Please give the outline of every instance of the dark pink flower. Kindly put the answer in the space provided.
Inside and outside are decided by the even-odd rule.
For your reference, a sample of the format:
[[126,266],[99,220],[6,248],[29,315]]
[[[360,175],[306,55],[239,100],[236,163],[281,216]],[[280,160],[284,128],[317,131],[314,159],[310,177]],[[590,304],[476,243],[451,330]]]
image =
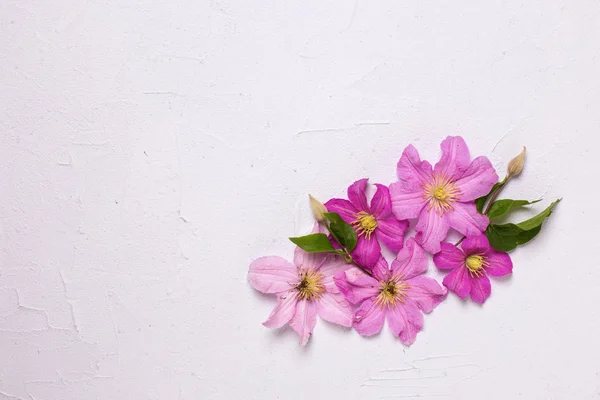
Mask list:
[[434,262],[439,269],[453,270],[443,279],[443,284],[451,291],[455,293],[463,300],[469,295],[474,302],[481,304],[491,295],[491,284],[487,275],[499,277],[512,273],[512,262],[508,254],[497,251],[491,247],[485,234],[468,237],[461,243],[461,249],[450,243],[442,243],[440,252],[434,256]]
[[381,251],[378,238],[392,251],[397,252],[403,247],[404,234],[408,226],[408,221],[400,221],[391,213],[391,202],[389,190],[385,185],[375,184],[377,189],[370,203],[367,202],[365,191],[368,179],[364,178],[352,184],[347,191],[349,201],[344,199],[331,199],[325,205],[328,211],[338,213],[344,221],[353,225],[358,235],[358,241],[352,255],[357,264],[369,269],[374,267],[380,257]]
[[381,255],[373,270],[373,276],[369,276],[357,268],[351,268],[346,271],[339,273],[333,279],[349,302],[360,306],[354,317],[353,327],[363,336],[370,336],[379,333],[386,318],[394,335],[400,338],[403,343],[410,345],[415,341],[417,333],[423,328],[423,317],[422,312],[428,313],[443,300],[448,291],[433,279],[421,275],[427,270],[427,256],[423,249],[411,238],[406,242],[406,246],[401,250],[389,269],[386,261]]
[[467,236],[476,235],[484,231],[489,223],[488,217],[478,213],[474,202],[476,198],[486,195],[499,179],[488,158],[481,156],[471,161],[468,148],[463,138],[449,136],[441,143],[442,157],[433,169],[428,161],[421,161],[417,150],[411,145],[405,148],[397,166],[399,181],[390,185],[392,209],[398,219],[419,218],[416,227],[416,238],[426,251],[432,254],[439,252],[441,243],[446,237],[450,227]]

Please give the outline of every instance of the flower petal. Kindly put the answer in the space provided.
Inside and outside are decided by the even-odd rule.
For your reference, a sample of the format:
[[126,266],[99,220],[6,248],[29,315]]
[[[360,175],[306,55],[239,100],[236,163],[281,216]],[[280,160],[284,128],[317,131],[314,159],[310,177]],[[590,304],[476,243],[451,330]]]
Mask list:
[[378,280],[385,280],[389,278],[390,276],[390,272],[388,263],[386,259],[380,254],[378,261],[372,269],[373,277]]
[[430,163],[426,161],[421,161],[419,154],[415,147],[411,144],[406,147],[397,165],[397,175],[400,181],[421,184],[431,178],[432,174],[432,168]]
[[493,249],[491,249],[487,252],[485,261],[489,264],[484,267],[487,274],[496,277],[504,276],[508,274],[512,273],[513,265],[509,255],[507,253],[499,252]]
[[452,270],[443,280],[443,285],[447,287],[451,291],[457,294],[460,298],[464,300],[468,296],[471,289],[471,286],[469,278],[469,274],[466,267],[460,267]]
[[395,182],[390,185],[390,194],[392,211],[397,218],[401,220],[408,219],[417,218],[421,211],[425,206],[426,202],[423,195],[424,190],[422,184],[417,184],[405,182]]
[[446,214],[449,225],[456,230],[466,236],[473,236],[478,235],[485,231],[485,230],[489,224],[489,220],[487,216],[478,213],[475,205],[473,202],[467,203],[462,203],[458,202],[453,204],[454,209]]
[[405,247],[398,253],[398,254],[392,263],[391,270],[393,275],[402,275],[402,279],[407,280],[423,273],[427,270],[427,256],[422,247],[417,244],[413,238],[407,240]]
[[265,326],[269,328],[279,328],[283,326],[289,322],[293,316],[295,312],[297,300],[296,292],[288,291],[281,294],[278,298],[278,302],[276,306],[273,310],[269,317],[263,324]]
[[436,266],[440,269],[453,269],[463,265],[465,261],[465,254],[453,244],[444,241],[441,245],[441,251],[433,256],[433,260]]
[[407,345],[413,344],[416,339],[417,333],[421,331],[423,326],[423,315],[416,305],[411,300],[403,304],[397,304],[397,306],[388,310],[387,315],[387,321],[394,335],[400,338],[401,342]]
[[493,185],[498,182],[498,176],[491,163],[487,157],[481,156],[474,159],[469,167],[455,183],[456,187],[461,190],[460,201],[465,202],[474,200],[489,193]]
[[483,233],[478,235],[466,237],[463,241],[461,245],[462,250],[464,251],[465,255],[479,254],[480,255],[488,252],[490,248],[489,242],[487,238]]
[[453,177],[458,178],[466,171],[470,163],[470,154],[467,145],[462,137],[458,136],[448,136],[441,142],[442,155],[441,160],[434,166],[434,174],[440,174],[445,177]]
[[488,297],[490,296],[491,292],[491,284],[489,278],[484,274],[478,277],[470,277],[470,296],[473,301],[479,304],[483,304]]
[[447,289],[439,284],[436,280],[425,276],[417,276],[407,281],[409,288],[407,292],[408,298],[415,302],[422,311],[428,313],[445,299],[447,293]]
[[352,267],[344,272],[336,274],[334,277],[334,281],[339,289],[348,301],[354,304],[358,304],[372,297],[376,296],[379,292],[380,285],[378,281],[365,273],[356,267]]
[[404,235],[409,225],[407,220],[398,221],[394,216],[386,218],[378,219],[377,224],[376,234],[379,240],[381,240],[391,251],[397,252],[402,249],[404,240]]
[[432,209],[423,208],[420,215],[417,223],[415,229],[417,233],[416,240],[429,254],[434,254],[440,251],[440,242],[446,238],[448,232],[449,226],[447,219],[448,214],[440,215]]
[[391,212],[391,203],[390,192],[387,186],[379,184],[374,184],[377,188],[376,192],[373,197],[371,201],[370,210],[371,214],[376,217],[384,217],[388,216]]
[[249,266],[248,280],[252,287],[264,293],[274,293],[283,292],[299,282],[297,268],[292,264],[283,258],[276,256],[267,256],[256,259]]
[[333,212],[338,213],[343,220],[348,223],[353,223],[356,219],[356,215],[358,211],[348,200],[335,198],[331,199],[325,203],[325,207],[327,208],[328,212]]
[[318,271],[323,275],[321,282],[325,287],[328,292],[333,293],[338,293],[339,290],[334,281],[334,276],[337,274],[345,271],[352,267],[352,265],[345,262],[340,256],[336,256],[330,255],[326,261],[322,265]]
[[376,304],[375,298],[371,298],[362,303],[362,304],[354,316],[354,321],[353,325],[357,332],[363,336],[371,336],[380,332],[383,326],[385,315],[385,310],[380,305]]
[[354,207],[359,211],[365,211],[370,213],[370,209],[367,201],[365,192],[368,179],[364,178],[353,183],[347,190],[348,198]]
[[359,265],[363,267],[368,269],[372,269],[377,262],[379,258],[381,253],[381,249],[377,239],[376,235],[372,235],[368,240],[364,235],[358,237],[357,245],[351,254],[355,262]]
[[354,310],[341,293],[334,294],[330,293],[323,293],[317,302],[317,311],[319,316],[323,319],[329,322],[347,327],[352,326],[354,313]]
[[290,327],[296,331],[300,336],[300,344],[305,345],[308,341],[311,335],[316,322],[317,309],[315,301],[309,301],[304,299],[298,301],[296,307],[294,315],[289,323]]

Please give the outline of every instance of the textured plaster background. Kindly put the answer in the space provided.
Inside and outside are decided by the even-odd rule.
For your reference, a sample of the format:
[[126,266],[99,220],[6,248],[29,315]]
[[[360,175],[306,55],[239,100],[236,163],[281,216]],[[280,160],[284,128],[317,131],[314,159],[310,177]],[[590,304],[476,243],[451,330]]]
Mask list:
[[[595,399],[600,397],[598,214],[600,99],[600,4],[596,1],[270,1],[58,1],[6,0],[0,4],[0,399],[55,400],[84,399],[304,399],[308,398]],[[309,347],[300,348],[292,331],[272,332],[262,326],[275,301],[252,290],[245,280],[250,260],[271,253],[291,258],[293,246],[286,238],[310,230],[307,192],[323,200],[342,195],[349,183],[366,175],[372,182],[391,183],[402,148],[412,141],[426,158],[437,160],[439,141],[447,134],[463,134],[475,155],[487,154],[502,175],[507,161],[526,144],[530,153],[525,175],[506,190],[506,196],[547,199],[525,215],[541,210],[550,200],[565,196],[539,238],[513,255],[515,270],[511,279],[493,282],[493,294],[483,308],[451,297],[425,318],[425,328],[411,348],[402,347],[387,330],[370,340],[319,321]]]

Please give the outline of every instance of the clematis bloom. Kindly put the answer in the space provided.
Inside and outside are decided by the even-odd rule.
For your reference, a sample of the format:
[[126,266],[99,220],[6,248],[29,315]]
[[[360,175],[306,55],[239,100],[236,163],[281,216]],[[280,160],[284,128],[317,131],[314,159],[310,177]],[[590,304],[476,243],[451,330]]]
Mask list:
[[362,336],[369,336],[379,333],[382,328],[386,318],[392,331],[403,343],[410,345],[415,341],[417,333],[423,328],[423,317],[422,312],[428,313],[444,299],[447,293],[446,289],[433,279],[421,275],[427,270],[427,254],[411,237],[388,269],[387,260],[380,256],[371,277],[357,268],[352,268],[337,274],[333,279],[349,302],[360,306],[354,317],[354,327]]
[[513,264],[508,254],[492,249],[485,234],[471,237],[467,237],[461,244],[461,249],[450,243],[442,243],[440,252],[434,256],[434,262],[439,269],[452,270],[443,280],[443,284],[451,291],[455,293],[463,300],[469,295],[474,302],[481,304],[491,295],[491,284],[487,275],[498,277],[512,273]]
[[440,244],[446,237],[450,227],[467,236],[477,235],[485,230],[489,223],[488,217],[478,213],[474,202],[476,198],[486,195],[499,179],[488,158],[482,156],[470,161],[470,153],[463,138],[449,136],[441,142],[442,156],[439,162],[433,168],[429,162],[420,160],[417,150],[411,145],[406,147],[397,165],[398,181],[390,185],[392,209],[398,219],[419,218],[415,227],[417,241],[429,253],[434,254],[440,251]]
[[364,178],[353,183],[347,190],[349,200],[341,199],[332,199],[325,203],[328,212],[337,212],[344,221],[353,225],[358,235],[357,245],[352,254],[355,261],[360,265],[369,269],[374,267],[380,256],[381,250],[378,238],[391,250],[397,252],[403,248],[404,234],[408,226],[408,221],[399,221],[392,213],[389,189],[385,185],[375,184],[377,189],[370,203],[367,202],[365,191],[368,179]]
[[[251,285],[260,292],[276,295],[278,300],[277,305],[263,325],[270,328],[280,328],[287,324],[301,336],[300,344],[305,345],[309,339],[316,323],[317,314],[323,319],[332,323],[348,327],[352,325],[354,309],[345,299],[333,281],[334,275],[350,267],[339,256],[323,253],[308,253],[297,247],[294,254],[294,264],[278,256],[270,256],[258,258],[250,264],[248,278]],[[316,227],[315,232],[320,230]]]

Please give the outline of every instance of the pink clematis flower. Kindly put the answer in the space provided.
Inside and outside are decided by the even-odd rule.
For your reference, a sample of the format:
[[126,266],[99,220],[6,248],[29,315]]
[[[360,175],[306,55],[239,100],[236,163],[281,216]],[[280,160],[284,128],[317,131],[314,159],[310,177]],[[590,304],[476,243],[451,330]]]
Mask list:
[[[334,275],[349,268],[349,264],[345,263],[339,256],[322,253],[308,253],[296,247],[293,264],[278,256],[261,257],[250,264],[248,278],[251,285],[257,290],[264,293],[276,294],[278,299],[277,305],[263,325],[270,328],[279,328],[289,324],[301,337],[300,344],[305,345],[309,339],[316,323],[317,314],[324,320],[347,327],[352,326],[353,309],[340,292],[333,280]],[[319,232],[317,227],[314,232]]]
[[481,304],[491,295],[491,284],[487,275],[499,277],[512,273],[512,262],[508,254],[497,251],[491,247],[485,234],[468,237],[461,243],[462,250],[449,243],[441,243],[441,251],[433,257],[434,262],[438,268],[453,270],[443,279],[443,284],[451,291],[455,293],[463,300],[469,295],[474,302]]
[[468,148],[463,138],[449,136],[441,142],[442,157],[433,169],[428,161],[421,161],[417,150],[411,145],[406,147],[397,165],[398,181],[390,185],[392,209],[398,219],[418,218],[416,226],[416,239],[428,253],[434,254],[440,251],[440,242],[446,238],[449,228],[454,229],[466,236],[476,235],[484,231],[489,223],[488,217],[478,213],[474,202],[476,198],[486,195],[499,179],[488,158],[481,156],[471,161]]
[[379,333],[383,326],[386,317],[393,334],[399,338],[404,344],[410,345],[415,341],[417,333],[423,328],[423,312],[430,313],[445,297],[448,291],[433,279],[421,275],[427,270],[427,256],[423,249],[411,238],[392,263],[390,270],[385,259],[380,257],[373,271],[373,276],[369,276],[357,268],[352,268],[338,274],[334,277],[334,281],[349,301],[360,306],[354,317],[354,327],[362,336],[369,336]]
[[344,221],[353,225],[358,235],[357,245],[352,254],[355,261],[360,265],[369,269],[374,267],[380,257],[381,251],[378,238],[392,251],[397,252],[403,247],[404,234],[408,226],[408,221],[400,221],[391,213],[391,202],[389,190],[385,185],[376,184],[377,189],[369,205],[366,198],[365,191],[368,179],[364,178],[353,183],[347,190],[349,201],[344,199],[331,199],[325,205],[328,211],[338,213]]

